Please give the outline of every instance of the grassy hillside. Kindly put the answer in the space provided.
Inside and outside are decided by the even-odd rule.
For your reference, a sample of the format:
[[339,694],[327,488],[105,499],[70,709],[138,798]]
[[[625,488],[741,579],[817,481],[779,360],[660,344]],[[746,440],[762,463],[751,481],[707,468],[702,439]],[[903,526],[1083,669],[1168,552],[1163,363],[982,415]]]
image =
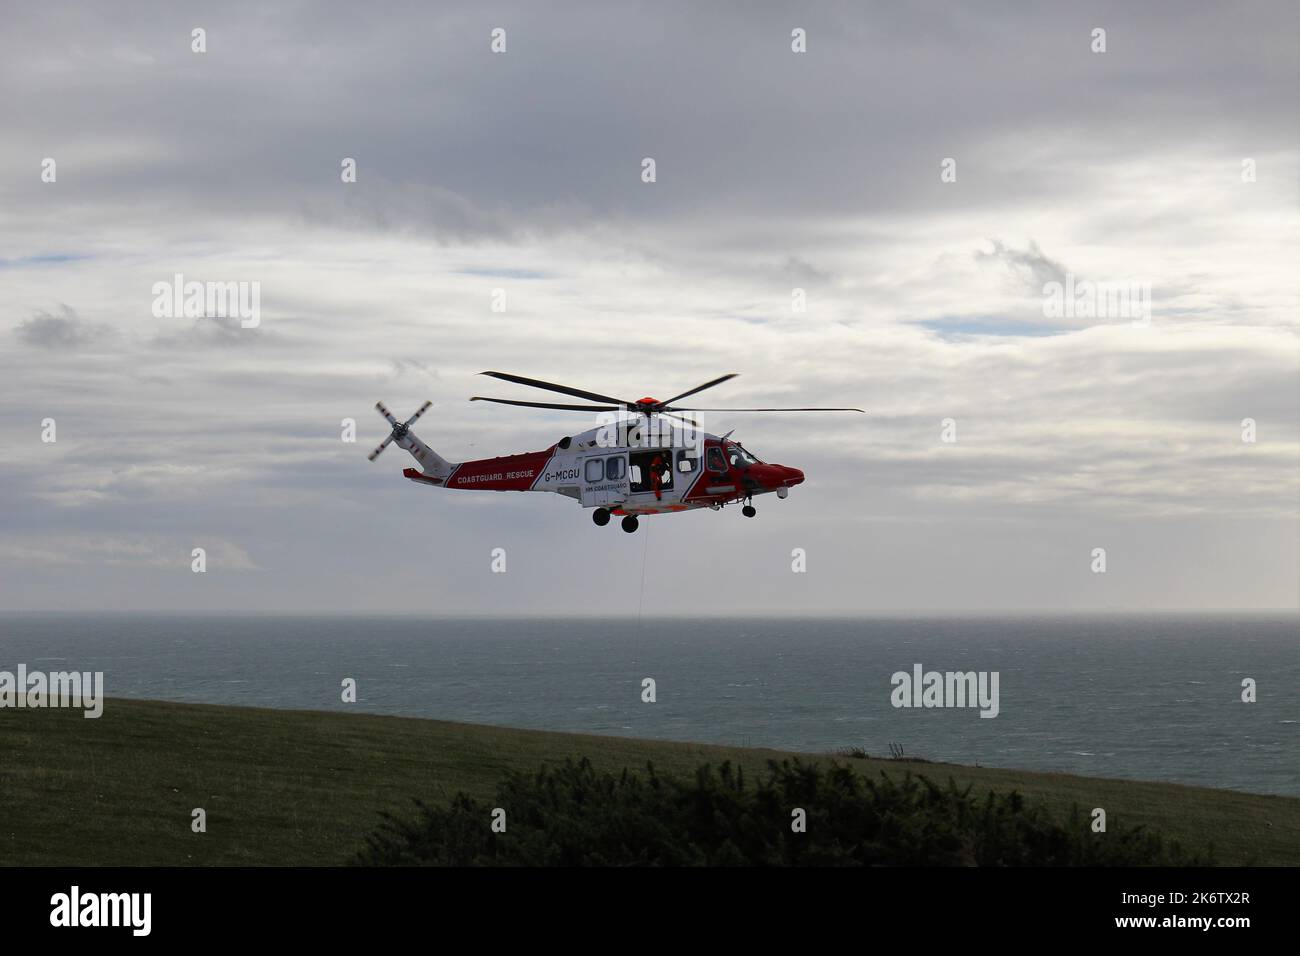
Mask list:
[[[753,772],[785,752],[521,730],[384,716],[253,709],[110,699],[100,720],[86,720],[75,710],[0,710],[0,863],[8,865],[126,865],[339,864],[347,861],[378,821],[378,810],[408,812],[412,797],[439,802],[459,789],[487,800],[506,769],[535,770],[541,763],[586,755],[599,769],[642,768],[651,760],[660,771],[689,772],[701,763],[729,760]],[[866,774],[916,772],[984,790],[1017,790],[1056,809],[1104,807],[1110,819],[1146,825],[1193,849],[1213,842],[1218,863],[1300,864],[1300,800],[1175,785],[950,765],[838,758]],[[206,809],[208,833],[191,833],[191,810]]]

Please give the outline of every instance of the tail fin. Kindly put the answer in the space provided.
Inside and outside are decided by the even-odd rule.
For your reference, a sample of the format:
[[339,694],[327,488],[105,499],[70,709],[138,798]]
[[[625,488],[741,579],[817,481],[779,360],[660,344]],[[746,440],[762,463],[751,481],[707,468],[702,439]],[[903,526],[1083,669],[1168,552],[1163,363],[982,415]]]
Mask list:
[[370,455],[369,460],[373,461],[393,441],[414,457],[421,467],[422,472],[428,476],[444,479],[450,475],[454,465],[441,457],[410,431],[410,426],[433,405],[427,400],[414,415],[405,422],[398,422],[381,401],[376,404],[376,408],[392,427],[392,431]]

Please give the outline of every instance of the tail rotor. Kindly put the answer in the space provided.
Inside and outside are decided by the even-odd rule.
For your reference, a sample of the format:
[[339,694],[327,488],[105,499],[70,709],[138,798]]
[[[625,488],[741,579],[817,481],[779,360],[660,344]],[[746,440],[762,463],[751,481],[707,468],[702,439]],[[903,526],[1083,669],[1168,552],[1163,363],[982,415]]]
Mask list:
[[427,401],[405,422],[399,422],[386,407],[382,402],[377,402],[375,408],[388,422],[392,427],[392,431],[375,449],[368,457],[368,461],[374,461],[383,451],[387,446],[395,440],[399,441],[408,436],[411,425],[423,415],[432,405],[432,401]]
[[368,455],[368,460],[373,462],[392,441],[392,435],[390,434],[377,446],[373,452]]

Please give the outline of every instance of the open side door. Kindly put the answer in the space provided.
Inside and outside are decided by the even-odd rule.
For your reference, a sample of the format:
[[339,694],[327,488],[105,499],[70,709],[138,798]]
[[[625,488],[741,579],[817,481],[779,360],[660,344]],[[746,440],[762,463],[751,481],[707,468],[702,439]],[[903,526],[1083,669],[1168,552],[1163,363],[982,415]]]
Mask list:
[[[634,451],[630,453],[629,468],[629,491],[640,500],[640,496],[650,496],[656,500],[674,501],[680,497],[680,490],[674,463],[674,450],[669,448]],[[656,461],[658,465],[660,497],[655,495],[656,483],[654,478]]]

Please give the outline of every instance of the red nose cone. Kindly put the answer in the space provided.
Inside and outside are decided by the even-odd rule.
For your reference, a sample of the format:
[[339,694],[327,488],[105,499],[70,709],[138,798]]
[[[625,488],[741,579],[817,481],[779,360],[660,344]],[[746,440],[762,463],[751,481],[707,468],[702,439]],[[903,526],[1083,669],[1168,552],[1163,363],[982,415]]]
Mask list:
[[786,486],[791,486],[799,484],[803,482],[805,477],[801,470],[793,468],[786,468],[786,478],[784,482]]

